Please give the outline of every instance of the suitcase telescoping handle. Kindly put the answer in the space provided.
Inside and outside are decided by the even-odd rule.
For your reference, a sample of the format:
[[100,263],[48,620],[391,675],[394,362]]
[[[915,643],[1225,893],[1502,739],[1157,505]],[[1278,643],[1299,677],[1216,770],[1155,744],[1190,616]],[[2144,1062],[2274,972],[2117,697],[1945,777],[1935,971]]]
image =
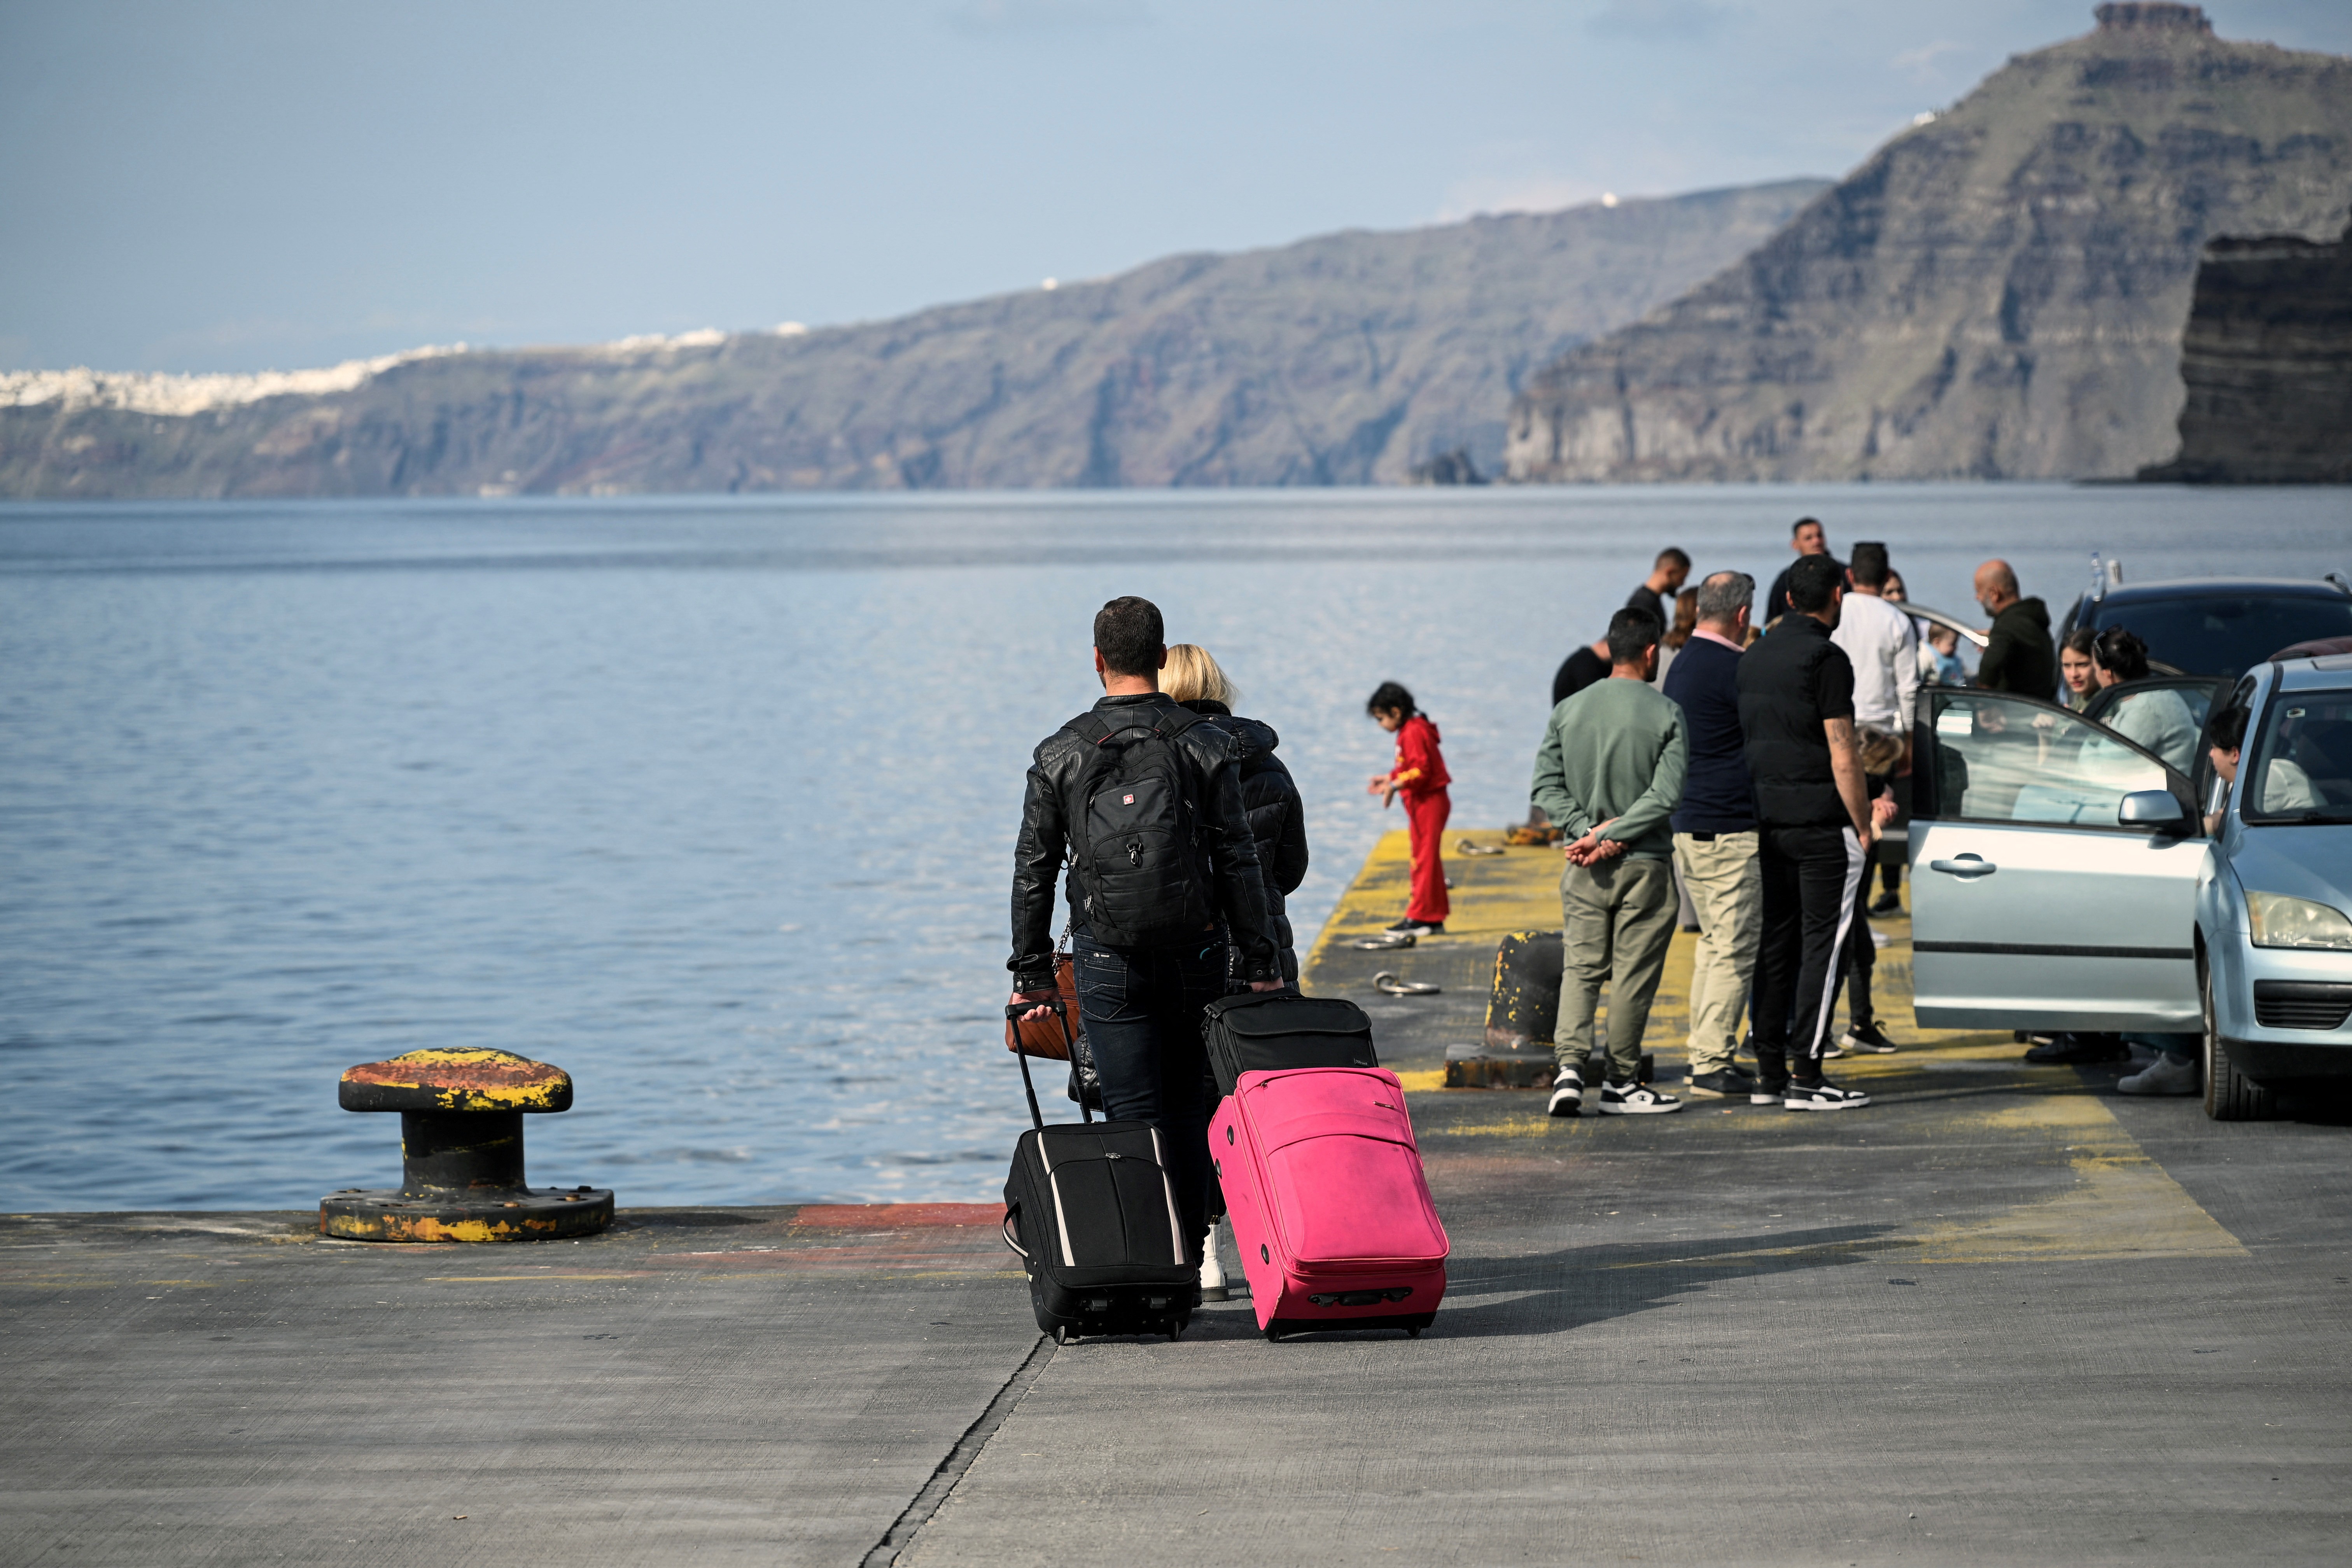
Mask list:
[[[1023,1075],[1024,1092],[1034,1127],[1041,1131],[1045,1126],[1029,1068],[1027,1052],[1015,1050],[1015,1054]],[[1024,1002],[1008,1005],[1004,1012],[1008,1022],[1016,1022],[1027,1012],[1038,1005],[1051,1006],[1058,1012],[1063,1010],[1063,1003],[1056,997],[1052,1003],[1040,1004]],[[1090,1110],[1082,1099],[1079,1106],[1083,1121],[1090,1125],[1092,1119]],[[1063,1019],[1066,1034],[1067,1030],[1067,1019],[1065,1012]]]

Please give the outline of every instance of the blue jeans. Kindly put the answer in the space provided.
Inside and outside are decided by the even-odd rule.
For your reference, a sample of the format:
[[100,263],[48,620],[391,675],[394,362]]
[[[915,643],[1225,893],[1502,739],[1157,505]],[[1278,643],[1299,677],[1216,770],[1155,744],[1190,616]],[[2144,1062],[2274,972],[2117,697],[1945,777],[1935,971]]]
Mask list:
[[1140,1120],[1160,1129],[1186,1236],[1196,1265],[1206,1227],[1207,1125],[1212,1108],[1204,1087],[1207,1067],[1201,1034],[1202,1009],[1226,993],[1226,942],[1222,932],[1204,932],[1197,948],[1117,948],[1097,942],[1082,925],[1073,929],[1075,973],[1081,1014],[1101,1082],[1105,1114],[1114,1120]]

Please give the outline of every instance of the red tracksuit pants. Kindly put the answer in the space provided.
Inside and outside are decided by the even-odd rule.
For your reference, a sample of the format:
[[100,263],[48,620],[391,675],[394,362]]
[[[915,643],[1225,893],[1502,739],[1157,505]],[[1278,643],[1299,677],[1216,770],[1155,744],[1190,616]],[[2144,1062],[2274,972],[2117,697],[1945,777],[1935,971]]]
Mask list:
[[1406,918],[1418,922],[1443,923],[1451,910],[1442,858],[1442,836],[1450,814],[1450,798],[1444,790],[1424,794],[1401,793],[1408,821],[1412,879]]

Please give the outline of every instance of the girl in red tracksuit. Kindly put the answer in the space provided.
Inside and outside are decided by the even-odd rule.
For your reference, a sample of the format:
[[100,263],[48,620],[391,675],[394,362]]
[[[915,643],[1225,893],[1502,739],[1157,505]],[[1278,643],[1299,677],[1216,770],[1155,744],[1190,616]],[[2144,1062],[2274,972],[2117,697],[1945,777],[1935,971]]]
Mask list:
[[1368,711],[1385,730],[1397,735],[1396,765],[1387,773],[1371,777],[1367,791],[1382,796],[1383,805],[1399,794],[1405,801],[1411,847],[1411,893],[1404,919],[1387,929],[1411,934],[1441,934],[1450,908],[1441,855],[1441,838],[1450,812],[1449,776],[1440,751],[1438,728],[1417,710],[1410,691],[1393,681],[1381,683],[1368,702]]

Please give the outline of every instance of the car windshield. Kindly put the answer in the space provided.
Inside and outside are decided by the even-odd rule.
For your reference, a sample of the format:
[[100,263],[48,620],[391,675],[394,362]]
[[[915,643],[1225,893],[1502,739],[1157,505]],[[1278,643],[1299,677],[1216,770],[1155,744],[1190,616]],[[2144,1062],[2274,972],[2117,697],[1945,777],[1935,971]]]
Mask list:
[[2242,773],[2242,817],[2251,824],[2352,822],[2352,690],[2280,694],[2269,704],[2249,768]]
[[2097,605],[2087,624],[2098,628],[2122,625],[2146,642],[2150,658],[2188,673],[2233,678],[2281,650],[2302,641],[2352,636],[2352,598],[2249,595],[2236,596],[2190,596]]

